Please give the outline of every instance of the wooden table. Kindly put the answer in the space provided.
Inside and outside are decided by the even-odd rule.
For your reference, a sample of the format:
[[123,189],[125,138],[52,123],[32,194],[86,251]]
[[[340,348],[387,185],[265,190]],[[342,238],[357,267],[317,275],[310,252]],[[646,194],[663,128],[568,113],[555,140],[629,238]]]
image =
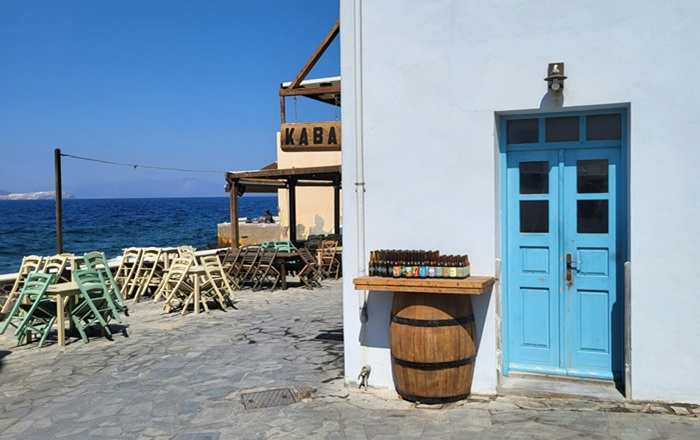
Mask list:
[[291,251],[282,251],[277,253],[275,257],[275,265],[278,269],[280,274],[280,286],[282,290],[286,290],[288,287],[286,277],[287,279],[287,264],[292,260],[300,258],[297,250]]
[[[194,278],[193,282],[194,288],[193,294],[194,308],[194,314],[198,315],[200,312],[201,292],[200,277],[201,275],[205,275],[206,273],[204,266],[194,265],[189,267],[188,273]],[[185,311],[183,308],[183,312]]]
[[47,294],[55,300],[56,304],[56,322],[58,337],[58,345],[62,347],[65,346],[65,321],[67,316],[71,333],[74,326],[72,320],[72,311],[75,304],[75,300],[80,294],[80,290],[76,282],[65,282],[51,285],[47,288]]
[[354,278],[353,281],[357,290],[363,290],[381,292],[405,292],[414,293],[437,294],[478,295],[485,293],[490,290],[496,280],[494,277],[484,276],[472,276],[465,278],[397,278],[368,276]]
[[394,293],[389,327],[392,373],[397,393],[406,400],[428,403],[442,403],[465,399],[470,393],[476,353],[475,322],[471,301],[472,296],[490,292],[496,281],[495,277],[472,276],[462,279],[362,277],[353,279],[356,289],[363,291]]

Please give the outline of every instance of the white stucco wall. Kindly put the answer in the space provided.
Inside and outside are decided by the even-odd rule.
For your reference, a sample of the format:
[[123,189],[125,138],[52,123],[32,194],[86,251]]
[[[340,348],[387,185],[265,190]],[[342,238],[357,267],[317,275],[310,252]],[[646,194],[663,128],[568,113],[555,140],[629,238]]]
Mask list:
[[[700,161],[700,118],[697,107],[700,95],[694,81],[700,74],[700,30],[700,2],[690,1],[653,2],[633,0],[576,2],[546,1],[385,0],[363,2],[363,89],[366,198],[366,250],[385,248],[421,248],[470,254],[473,274],[494,274],[495,260],[499,258],[498,159],[495,135],[495,112],[540,109],[553,110],[543,103],[547,62],[566,62],[565,108],[609,104],[630,105],[630,198],[632,282],[632,399],[700,402],[700,382],[694,380],[694,369],[700,361],[700,270],[700,240],[694,227],[700,217],[700,179],[696,174]],[[390,357],[386,342],[391,295],[371,294],[365,350],[360,342],[359,297],[351,282],[357,272],[356,193],[348,189],[344,194],[344,302],[346,377],[354,381],[363,363],[372,365],[371,385],[391,387]],[[343,108],[343,188],[355,188],[355,136],[353,0],[341,0],[341,57]],[[477,332],[481,338],[473,388],[474,392],[495,392],[497,380],[496,294],[476,300]]]

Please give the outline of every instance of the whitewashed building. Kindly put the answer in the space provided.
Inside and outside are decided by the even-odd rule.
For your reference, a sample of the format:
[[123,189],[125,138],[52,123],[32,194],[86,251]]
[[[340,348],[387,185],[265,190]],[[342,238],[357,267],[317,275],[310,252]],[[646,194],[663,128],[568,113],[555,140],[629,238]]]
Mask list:
[[[341,0],[342,141],[344,314],[346,381],[354,383],[364,365],[371,366],[369,386],[393,388],[388,336],[391,294],[356,291],[352,279],[364,273],[371,249],[438,249],[447,253],[469,253],[473,273],[498,277],[492,293],[473,298],[478,348],[472,393],[495,393],[509,377],[533,373],[579,379],[618,380],[627,399],[700,403],[700,384],[694,373],[700,361],[700,238],[697,227],[700,217],[700,90],[696,83],[700,73],[700,3],[693,0],[661,2],[632,0],[578,2],[503,0],[495,1]],[[547,74],[560,72],[567,78],[545,81]],[[360,319],[366,299],[367,320]]]

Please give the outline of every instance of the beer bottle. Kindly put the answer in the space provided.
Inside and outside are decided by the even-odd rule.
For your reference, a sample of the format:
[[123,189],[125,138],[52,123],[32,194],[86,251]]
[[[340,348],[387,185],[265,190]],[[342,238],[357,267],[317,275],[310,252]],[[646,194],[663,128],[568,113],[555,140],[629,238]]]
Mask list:
[[406,251],[401,251],[401,257],[400,262],[401,270],[401,274],[400,274],[402,278],[406,277],[406,268],[407,264],[406,257]]
[[393,253],[392,264],[392,277],[397,278],[401,277],[401,270],[402,270],[400,258],[400,251],[396,251]]
[[386,273],[385,250],[381,250],[383,251],[380,251],[379,262],[379,276],[383,277],[386,276]]
[[413,275],[416,279],[420,277],[420,266],[421,252],[419,251],[414,253],[413,269],[414,273]]
[[435,252],[431,251],[428,257],[428,263],[427,261],[428,267],[428,273],[427,277],[430,278],[435,278],[435,262],[434,260],[435,256]]

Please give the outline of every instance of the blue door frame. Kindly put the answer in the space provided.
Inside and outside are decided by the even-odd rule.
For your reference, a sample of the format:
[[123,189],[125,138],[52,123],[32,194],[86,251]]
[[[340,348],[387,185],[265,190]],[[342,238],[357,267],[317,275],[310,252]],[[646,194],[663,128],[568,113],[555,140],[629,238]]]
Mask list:
[[[498,118],[501,192],[501,254],[502,258],[501,287],[503,375],[516,371],[605,379],[621,378],[623,369],[624,347],[623,265],[628,256],[628,108],[603,108],[592,111],[503,115]],[[609,187],[605,192],[591,194],[577,186],[577,169],[579,161],[586,163],[608,161]],[[549,187],[543,194],[522,194],[518,187],[521,162],[547,164]],[[601,203],[609,208],[609,229],[606,234],[577,231],[576,212]],[[587,121],[590,116],[620,114],[620,139],[587,140]],[[578,140],[565,142],[546,142],[545,119],[562,116],[578,118]],[[550,209],[546,214],[550,228],[547,233],[522,233],[520,206],[546,203]],[[507,121],[537,119],[537,142],[508,144]],[[566,279],[567,254],[571,255],[572,283]]]

